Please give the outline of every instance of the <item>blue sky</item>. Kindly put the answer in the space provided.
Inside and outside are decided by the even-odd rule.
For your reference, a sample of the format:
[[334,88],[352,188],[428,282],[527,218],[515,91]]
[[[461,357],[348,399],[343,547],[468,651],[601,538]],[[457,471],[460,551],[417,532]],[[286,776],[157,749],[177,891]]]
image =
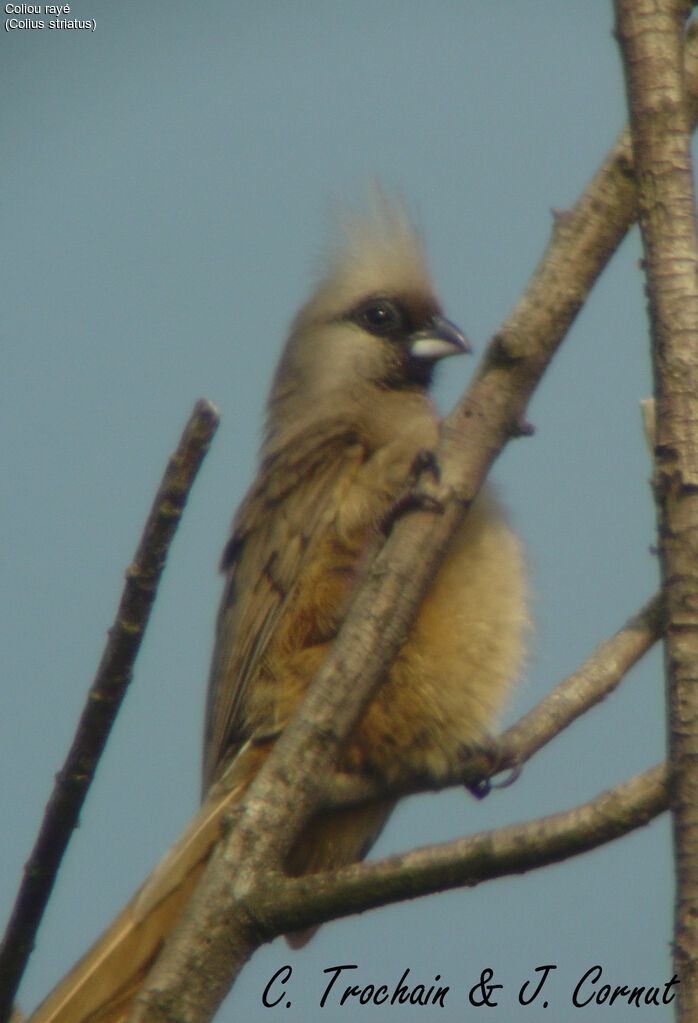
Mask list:
[[[625,121],[623,83],[609,3],[375,0],[274,2],[136,3],[78,0],[70,17],[96,19],[96,32],[16,31],[4,34],[0,78],[2,232],[5,245],[0,386],[3,562],[1,637],[6,677],[0,691],[0,737],[3,759],[0,913],[5,916],[112,619],[124,574],[164,464],[197,397],[210,397],[222,410],[222,423],[177,537],[134,680],[69,852],[21,993],[23,1008],[32,1008],[103,928],[181,830],[197,805],[204,692],[220,583],[216,567],[233,511],[253,476],[266,390],[288,322],[306,293],[321,255],[333,199],[356,201],[375,177],[403,192],[423,229],[445,310],[480,351],[517,298],[549,238],[552,208],[573,204]],[[546,871],[394,907],[326,926],[304,951],[293,954],[280,941],[259,950],[221,1011],[220,1019],[315,1018],[329,966],[355,962],[362,980],[395,983],[406,968],[429,985],[437,972],[452,989],[441,1020],[525,1018],[513,993],[538,965],[556,963],[550,1002],[557,1023],[577,1017],[568,996],[577,979],[597,962],[609,984],[662,984],[669,980],[672,888],[669,828],[666,818],[611,846]],[[535,638],[531,662],[505,721],[523,713],[646,600],[657,585],[648,461],[638,403],[652,392],[638,232],[632,232],[601,279],[530,405],[536,436],[510,445],[493,472],[528,550],[534,593]],[[375,849],[377,855],[569,807],[663,759],[662,663],[656,652],[632,672],[622,689],[537,756],[514,786],[479,803],[460,792],[410,799],[398,809]],[[446,411],[462,392],[475,360],[452,360],[440,367],[435,398]],[[260,992],[285,962],[294,965],[292,1008],[263,1009]],[[466,994],[487,966],[505,986],[499,1008],[474,1012]],[[321,1019],[399,1020],[407,1009],[325,1006]],[[638,1010],[614,1006],[613,1020],[636,1019]],[[608,1008],[589,1006],[585,1018],[608,1018]],[[651,1019],[671,1019],[670,1009],[652,1009]]]

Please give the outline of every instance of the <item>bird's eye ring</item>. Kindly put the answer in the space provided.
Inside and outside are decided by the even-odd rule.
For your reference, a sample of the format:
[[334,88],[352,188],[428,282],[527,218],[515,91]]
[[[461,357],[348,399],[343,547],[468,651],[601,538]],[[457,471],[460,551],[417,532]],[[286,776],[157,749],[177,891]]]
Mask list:
[[366,330],[375,335],[384,336],[400,331],[404,325],[400,310],[396,304],[386,299],[375,299],[363,306],[356,314],[356,321]]

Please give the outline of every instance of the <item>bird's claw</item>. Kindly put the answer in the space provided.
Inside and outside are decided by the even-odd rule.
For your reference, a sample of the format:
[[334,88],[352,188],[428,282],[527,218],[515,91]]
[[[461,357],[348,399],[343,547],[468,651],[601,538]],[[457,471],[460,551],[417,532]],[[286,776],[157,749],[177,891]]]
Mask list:
[[432,512],[436,514],[443,514],[444,506],[442,502],[433,496],[410,489],[397,499],[381,523],[382,532],[387,536],[392,530],[397,520],[405,514],[416,510]]
[[442,515],[444,511],[444,505],[438,498],[431,494],[426,493],[418,488],[419,479],[423,472],[428,472],[436,483],[440,482],[441,475],[439,463],[435,453],[429,449],[421,449],[414,457],[405,485],[403,492],[394,503],[384,518],[381,524],[382,531],[386,536],[390,533],[396,521],[406,513],[417,510],[426,511]]
[[[493,789],[502,789],[508,787],[516,781],[521,772],[521,767],[504,765],[502,749],[495,740],[486,736],[476,744],[464,746],[461,751],[461,758],[464,763],[465,787],[477,800],[485,798]],[[493,781],[493,778],[503,770],[508,771],[501,780]]]
[[414,458],[411,466],[409,480],[411,484],[416,483],[422,472],[428,470],[436,482],[440,482],[441,476],[441,469],[435,452],[430,449],[420,449]]

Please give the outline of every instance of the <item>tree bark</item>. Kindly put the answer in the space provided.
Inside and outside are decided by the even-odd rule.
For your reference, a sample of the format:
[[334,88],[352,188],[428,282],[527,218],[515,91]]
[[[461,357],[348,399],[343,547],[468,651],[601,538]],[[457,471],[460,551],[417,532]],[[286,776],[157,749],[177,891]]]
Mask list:
[[624,60],[634,157],[639,222],[642,232],[648,287],[656,402],[656,430],[654,482],[666,627],[664,653],[668,703],[670,770],[677,887],[674,948],[675,970],[680,980],[678,991],[678,1019],[698,1020],[698,285],[698,253],[690,146],[690,121],[681,54],[685,21],[693,5],[687,0],[616,0],[617,32]]

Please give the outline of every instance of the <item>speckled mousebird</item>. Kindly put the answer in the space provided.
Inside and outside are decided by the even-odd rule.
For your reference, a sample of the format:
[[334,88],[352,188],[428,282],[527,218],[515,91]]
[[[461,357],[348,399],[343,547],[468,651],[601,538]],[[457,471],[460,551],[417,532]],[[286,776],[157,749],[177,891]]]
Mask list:
[[[299,704],[337,634],[358,570],[404,483],[417,454],[435,448],[439,419],[428,392],[435,365],[443,358],[470,350],[462,333],[444,317],[432,283],[423,244],[403,205],[376,193],[368,216],[342,218],[339,238],[319,284],[294,319],[271,388],[257,476],[236,515],[221,565],[226,578],[218,619],[208,693],[204,745],[204,790],[235,755],[240,759],[240,778],[248,781]],[[404,768],[453,764],[464,746],[477,741],[492,727],[522,664],[528,620],[525,569],[520,544],[488,485],[471,508],[428,591],[409,636],[339,758],[340,769],[394,780]],[[288,869],[295,874],[326,870],[362,859],[374,842],[393,805],[383,802],[322,816],[310,824],[289,856]],[[307,934],[289,937],[298,945]]]

